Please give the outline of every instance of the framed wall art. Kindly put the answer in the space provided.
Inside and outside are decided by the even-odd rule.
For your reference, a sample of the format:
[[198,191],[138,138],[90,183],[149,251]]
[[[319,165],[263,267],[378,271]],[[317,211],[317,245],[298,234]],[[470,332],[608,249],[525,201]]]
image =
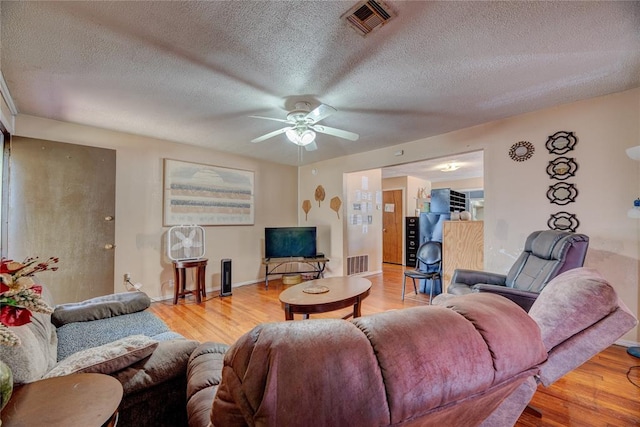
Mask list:
[[231,225],[254,225],[254,172],[249,171],[168,159],[164,159],[163,190],[164,199],[163,204],[163,226],[194,224],[206,226]]

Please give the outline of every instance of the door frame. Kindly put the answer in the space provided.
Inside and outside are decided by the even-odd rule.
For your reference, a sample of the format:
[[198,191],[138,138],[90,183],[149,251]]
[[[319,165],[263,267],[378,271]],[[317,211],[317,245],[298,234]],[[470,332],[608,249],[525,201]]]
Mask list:
[[[395,187],[391,188],[383,188],[382,191],[384,201],[384,191],[395,191],[400,190],[402,195],[401,198],[401,225],[400,229],[401,253],[401,261],[399,265],[404,265],[405,253],[405,240],[404,219],[406,216],[406,187]],[[384,263],[384,227],[381,228],[382,234],[382,243],[383,247],[382,254],[382,263]],[[384,202],[381,210],[383,210],[382,214],[384,215]]]

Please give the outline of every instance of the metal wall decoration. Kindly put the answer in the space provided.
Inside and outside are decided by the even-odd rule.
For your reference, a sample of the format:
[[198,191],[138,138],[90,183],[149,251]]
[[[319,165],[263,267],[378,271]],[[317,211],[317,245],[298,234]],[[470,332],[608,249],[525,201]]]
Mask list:
[[520,162],[525,161],[532,157],[535,150],[533,144],[527,141],[519,141],[511,146],[509,151],[509,155],[512,160]]
[[561,205],[565,205],[574,202],[578,194],[578,190],[576,189],[575,185],[571,183],[560,182],[548,187],[547,196],[551,203]]
[[[579,167],[574,158],[566,157],[557,157],[549,162],[546,171],[550,179],[564,181],[574,176]],[[578,192],[575,184],[566,182],[557,182],[549,186],[546,195],[550,203],[563,206],[575,202]],[[561,155],[573,150],[577,143],[577,137],[573,132],[563,131],[559,131],[548,137],[545,145],[549,153],[553,155]],[[551,215],[547,223],[549,229],[575,232],[579,226],[579,222],[575,214],[562,211]]]
[[579,226],[579,222],[575,214],[571,214],[567,212],[562,212],[551,214],[547,224],[550,229],[562,231],[568,231],[575,232]]
[[577,139],[573,132],[559,131],[549,137],[546,143],[546,147],[550,154],[564,154],[574,149],[574,148],[577,143]]
[[547,173],[552,179],[565,180],[570,177],[575,176],[575,172],[578,170],[578,165],[573,158],[559,157],[551,161],[550,161],[547,167]]

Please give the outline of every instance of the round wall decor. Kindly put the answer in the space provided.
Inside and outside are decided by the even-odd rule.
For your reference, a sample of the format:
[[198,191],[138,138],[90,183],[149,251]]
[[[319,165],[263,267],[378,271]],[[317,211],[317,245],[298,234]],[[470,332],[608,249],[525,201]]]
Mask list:
[[527,141],[519,141],[511,146],[509,151],[509,155],[512,160],[520,162],[525,161],[532,157],[535,150],[534,145]]

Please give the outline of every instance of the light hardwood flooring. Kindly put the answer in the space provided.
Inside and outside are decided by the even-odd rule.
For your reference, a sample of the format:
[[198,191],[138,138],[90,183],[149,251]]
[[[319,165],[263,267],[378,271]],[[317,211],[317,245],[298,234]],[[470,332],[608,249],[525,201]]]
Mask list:
[[[567,426],[584,427],[640,426],[640,389],[630,381],[640,385],[640,366],[640,359],[628,355],[625,348],[613,345],[548,388],[540,386],[532,401],[532,405],[543,413],[542,418],[524,412],[516,425],[522,427],[563,427]],[[268,289],[261,283],[233,288],[233,296],[221,297],[217,294],[207,296],[203,303],[197,305],[191,295],[174,306],[171,300],[153,303],[151,310],[165,321],[169,327],[188,338],[200,341],[213,341],[231,344],[255,326],[262,322],[284,321],[284,312],[278,299],[279,293],[286,288],[279,280],[270,280]],[[362,316],[393,309],[398,309],[428,304],[428,295],[421,294],[415,295],[409,281],[405,301],[401,300],[403,266],[385,264],[383,273],[367,277],[372,283],[371,294],[363,301]],[[316,315],[311,317],[341,317],[349,313],[349,308],[338,311]]]

